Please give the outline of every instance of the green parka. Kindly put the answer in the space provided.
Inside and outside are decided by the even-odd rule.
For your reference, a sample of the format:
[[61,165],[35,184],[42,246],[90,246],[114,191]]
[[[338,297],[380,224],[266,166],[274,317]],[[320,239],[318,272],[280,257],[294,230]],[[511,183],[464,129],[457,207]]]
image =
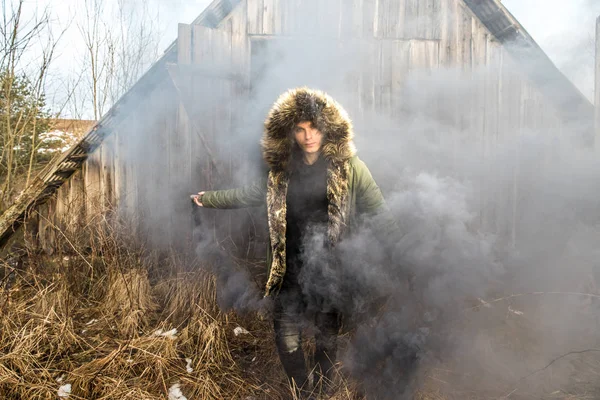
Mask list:
[[265,293],[266,297],[277,291],[281,285],[286,271],[286,196],[289,179],[288,168],[291,158],[300,153],[291,133],[297,122],[310,121],[323,133],[323,144],[320,155],[328,161],[327,184],[328,212],[328,240],[333,246],[357,224],[361,215],[373,215],[385,211],[385,202],[381,192],[364,162],[357,157],[353,141],[353,132],[351,122],[343,108],[325,93],[305,88],[297,88],[284,93],[273,106],[265,122],[265,129],[261,143],[264,159],[270,168],[267,178],[246,187],[236,189],[213,191],[207,191],[202,198],[203,205],[210,208],[227,209],[260,206],[266,203],[269,229],[270,245],[267,257],[268,277]]

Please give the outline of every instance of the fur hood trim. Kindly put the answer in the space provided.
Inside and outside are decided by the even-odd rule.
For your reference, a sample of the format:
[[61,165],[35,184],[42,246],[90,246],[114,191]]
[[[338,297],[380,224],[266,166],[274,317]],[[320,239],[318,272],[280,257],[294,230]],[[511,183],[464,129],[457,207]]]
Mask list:
[[263,157],[270,169],[274,171],[287,171],[296,145],[291,131],[298,122],[309,121],[324,134],[322,150],[322,156],[334,165],[348,160],[357,153],[353,141],[354,134],[351,121],[343,107],[324,92],[303,87],[290,90],[281,95],[270,110],[264,125],[264,133],[261,141]]

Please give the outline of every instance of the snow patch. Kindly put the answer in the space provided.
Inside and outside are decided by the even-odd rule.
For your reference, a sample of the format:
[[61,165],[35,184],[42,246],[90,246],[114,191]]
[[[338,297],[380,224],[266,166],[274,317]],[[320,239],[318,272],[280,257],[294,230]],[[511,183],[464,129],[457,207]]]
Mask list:
[[58,396],[68,398],[71,392],[72,386],[71,388],[71,384],[66,384],[62,386],[61,385],[58,391]]
[[161,329],[158,330],[153,333],[153,336],[164,337],[168,338],[169,339],[174,340],[178,337],[176,336],[177,332],[177,329],[175,328],[173,329],[165,332]]
[[239,336],[241,334],[249,334],[250,332],[243,328],[239,326],[235,328],[234,331],[235,336]]
[[179,383],[176,383],[169,388],[168,395],[168,400],[187,400],[187,399],[183,394],[181,391]]
[[193,371],[192,364],[192,360],[190,358],[186,358],[185,361],[187,362],[186,367],[187,374],[188,373],[192,373]]
[[42,133],[40,133],[39,138],[40,149],[39,147],[36,151],[41,154],[49,154],[60,153],[64,152],[70,148],[73,143],[78,139],[74,132],[70,132],[57,130]]

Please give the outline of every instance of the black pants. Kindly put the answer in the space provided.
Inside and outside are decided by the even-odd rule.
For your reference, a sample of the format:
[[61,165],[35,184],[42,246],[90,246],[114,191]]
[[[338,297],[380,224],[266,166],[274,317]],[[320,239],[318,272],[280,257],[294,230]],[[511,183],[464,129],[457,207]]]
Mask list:
[[298,388],[307,389],[308,372],[301,343],[303,327],[312,326],[316,329],[315,336],[316,347],[314,357],[315,377],[314,382],[328,382],[331,378],[333,367],[335,363],[337,348],[337,337],[340,327],[340,314],[333,310],[322,310],[314,307],[303,295],[299,287],[284,287],[278,295],[275,301],[274,316],[274,327],[276,344],[281,362],[291,383]]

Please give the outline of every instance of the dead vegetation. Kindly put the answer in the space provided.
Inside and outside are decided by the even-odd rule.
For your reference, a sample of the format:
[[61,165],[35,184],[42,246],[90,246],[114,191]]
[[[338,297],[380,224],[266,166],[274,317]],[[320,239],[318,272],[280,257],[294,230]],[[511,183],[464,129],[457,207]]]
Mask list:
[[[269,320],[253,313],[244,317],[218,309],[216,298],[216,281],[204,264],[177,254],[160,254],[146,249],[143,244],[132,242],[131,235],[123,235],[124,228],[113,220],[109,225],[104,217],[95,217],[84,224],[75,222],[56,235],[55,253],[50,255],[25,247],[3,259],[0,274],[0,399],[54,399],[58,397],[74,399],[199,399],[283,399],[292,398],[276,354]],[[520,399],[538,398],[508,390],[510,382],[498,381],[496,390],[486,392],[470,390],[468,385],[493,373],[482,368],[480,376],[467,374],[459,362],[440,364],[421,370],[414,398],[418,400],[491,399],[503,398]],[[522,332],[533,332],[520,315],[496,316],[486,308],[477,318],[495,319],[498,323],[485,338],[495,338],[479,346],[493,357],[499,346],[523,346],[515,352],[536,351],[536,334],[525,342]],[[338,373],[334,394],[320,398],[363,400],[356,383]],[[586,370],[589,376],[600,375],[599,354],[587,354],[570,361],[569,365]],[[547,398],[580,400],[596,398],[592,389],[580,384],[575,390],[550,392]],[[521,390],[531,382],[519,383]],[[236,332],[237,327],[244,327],[243,333]],[[491,363],[501,364],[503,360],[498,359]]]
[[236,364],[228,342],[234,328],[241,323],[234,316],[220,312],[216,306],[214,280],[200,265],[186,264],[174,258],[163,257],[123,246],[118,248],[116,234],[96,227],[93,246],[69,251],[68,234],[58,237],[57,249],[64,249],[51,256],[30,251],[13,265],[5,259],[0,306],[1,311],[0,328],[0,397],[7,399],[56,399],[62,386],[70,384],[70,398],[141,399],[165,398],[176,383],[187,398],[219,399],[252,396],[265,391],[257,380],[251,381]]
[[[50,255],[26,246],[4,258],[0,270],[0,399],[55,399],[60,396],[76,399],[189,399],[275,399],[292,398],[276,354],[269,320],[252,314],[242,318],[231,312],[223,312],[217,307],[215,279],[204,264],[176,255],[149,251],[123,234],[124,228],[114,221],[107,225],[106,217],[95,216],[84,223],[71,221],[55,235],[55,253]],[[347,383],[336,399],[355,399]],[[235,334],[236,327],[244,327],[244,334]]]

